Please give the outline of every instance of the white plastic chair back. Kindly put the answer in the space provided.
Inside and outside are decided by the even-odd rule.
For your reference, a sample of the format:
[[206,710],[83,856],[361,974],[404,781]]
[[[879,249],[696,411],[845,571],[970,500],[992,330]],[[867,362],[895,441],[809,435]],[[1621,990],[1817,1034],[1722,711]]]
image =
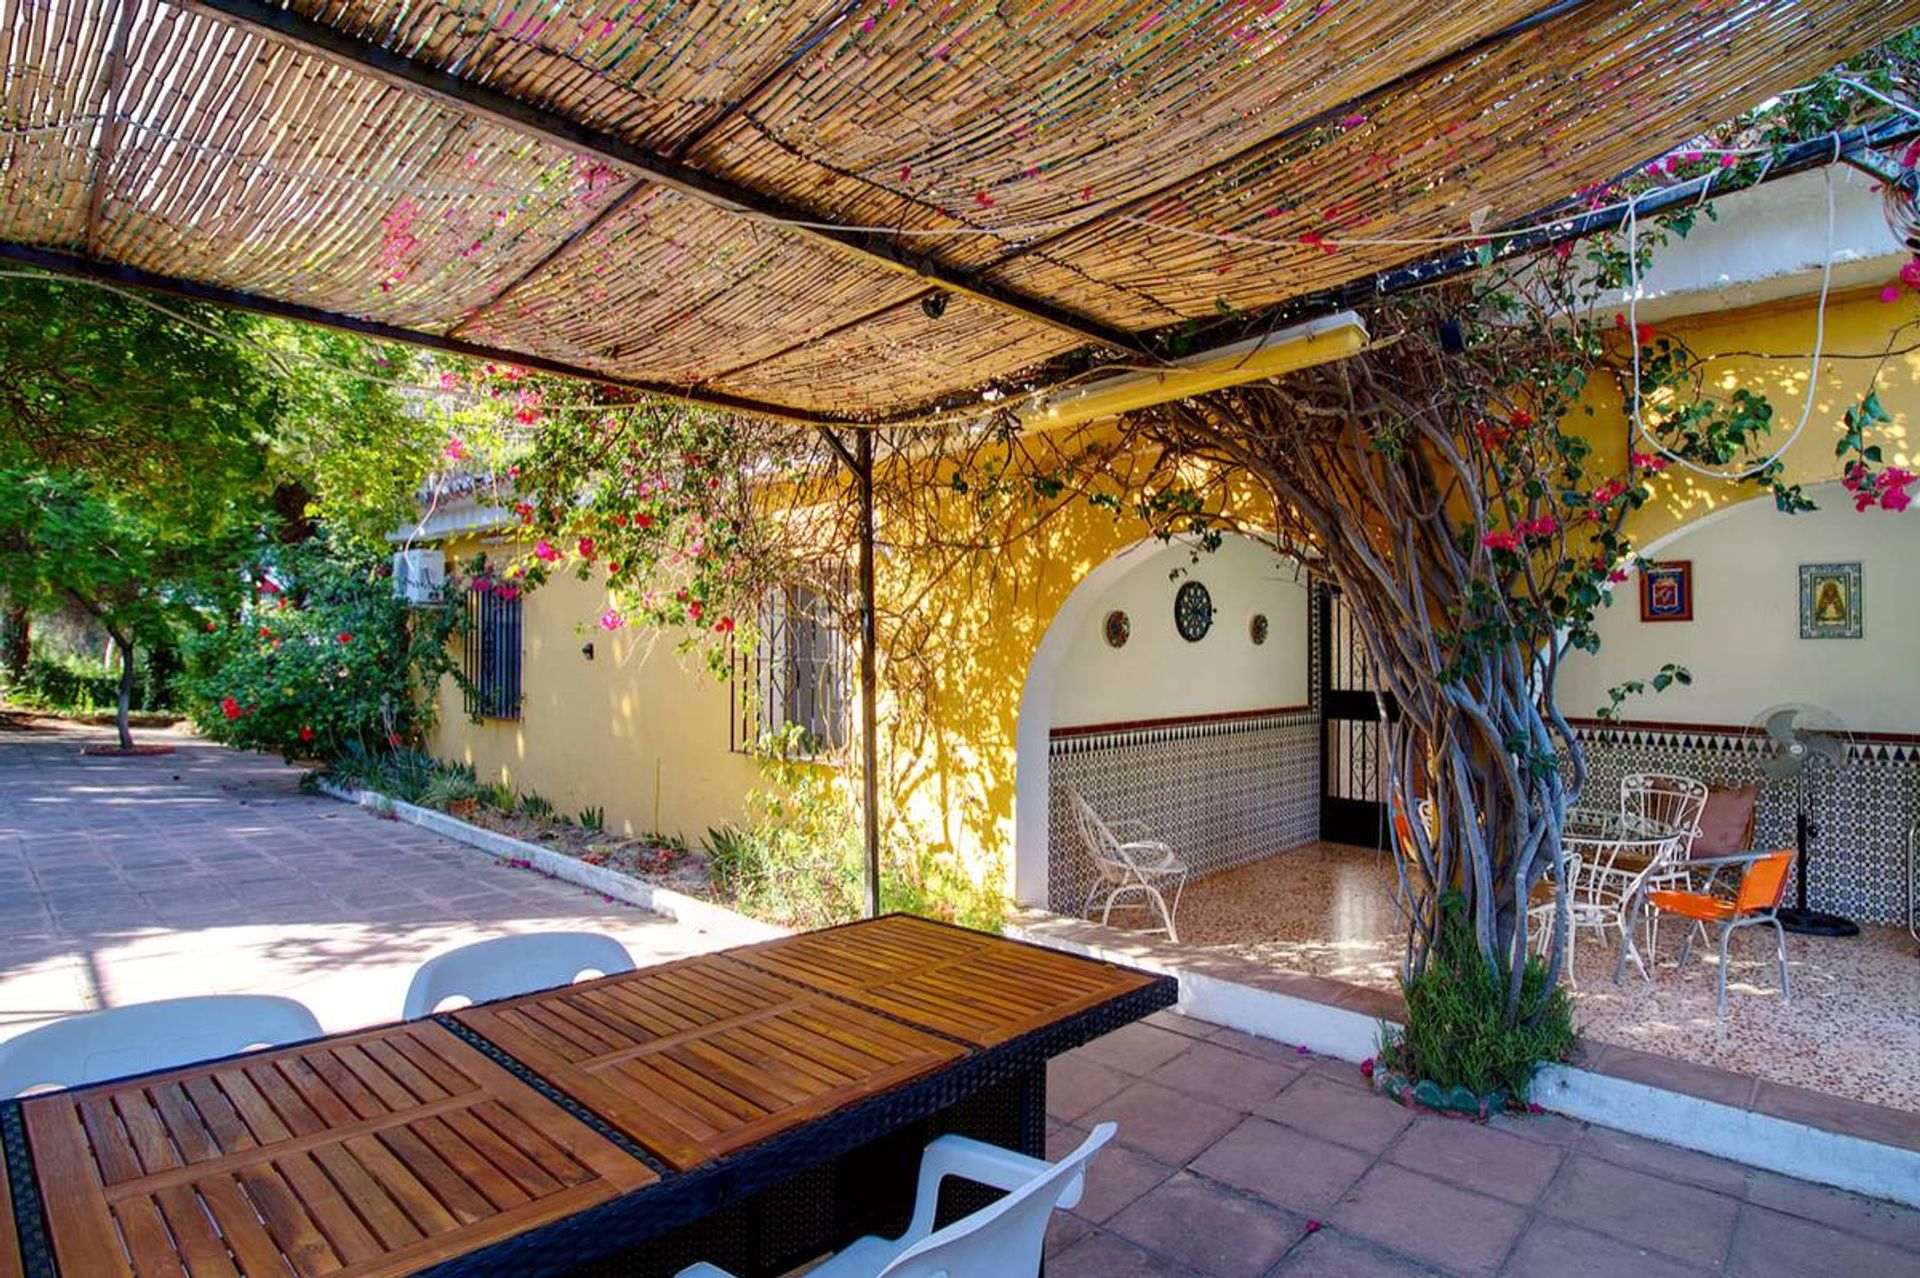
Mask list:
[[503,937],[477,942],[438,955],[424,962],[416,971],[405,995],[403,1019],[413,1019],[434,1013],[447,999],[463,998],[476,1003],[569,984],[586,974],[607,975],[632,970],[634,965],[625,947],[611,937],[589,932],[547,932]]
[[1083,1189],[1086,1169],[1093,1156],[1114,1136],[1116,1124],[1109,1122],[1098,1124],[1077,1149],[998,1201],[937,1231],[897,1256],[876,1278],[1034,1278],[1039,1273],[1047,1228],[1054,1208],[1077,1206]]
[[285,997],[261,995],[208,995],[134,1004],[78,1015],[29,1031],[0,1044],[0,1097],[12,1097],[41,1086],[71,1087],[221,1058],[255,1047],[282,1045],[320,1036],[322,1029],[306,1006]]
[[1136,864],[1123,848],[1118,838],[1078,791],[1068,791],[1082,842],[1094,860],[1102,880],[1115,885],[1133,881]]
[[1620,790],[1621,812],[1656,822],[1679,832],[1673,856],[1686,857],[1700,832],[1700,822],[1708,797],[1708,787],[1697,779],[1676,774],[1642,773],[1626,775],[1622,780]]

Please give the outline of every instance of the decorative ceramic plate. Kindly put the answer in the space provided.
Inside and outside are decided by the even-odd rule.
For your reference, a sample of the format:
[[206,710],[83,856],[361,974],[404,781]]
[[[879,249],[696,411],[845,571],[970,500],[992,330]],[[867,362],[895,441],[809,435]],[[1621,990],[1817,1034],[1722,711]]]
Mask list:
[[1264,613],[1254,613],[1250,620],[1249,631],[1251,640],[1254,645],[1262,645],[1266,642],[1269,631],[1269,619]]
[[1105,640],[1109,646],[1117,649],[1125,646],[1130,638],[1130,620],[1128,614],[1121,610],[1113,610],[1106,615],[1103,628]]

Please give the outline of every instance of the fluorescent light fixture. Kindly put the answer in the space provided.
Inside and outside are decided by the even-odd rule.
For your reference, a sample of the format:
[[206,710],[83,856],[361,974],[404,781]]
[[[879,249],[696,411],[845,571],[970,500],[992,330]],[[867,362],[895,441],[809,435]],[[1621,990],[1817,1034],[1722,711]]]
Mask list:
[[1131,372],[1081,386],[1044,392],[1016,411],[1021,424],[1029,430],[1044,431],[1202,394],[1210,391],[1271,377],[1354,355],[1366,347],[1371,337],[1359,314],[1346,310],[1171,362],[1164,370]]

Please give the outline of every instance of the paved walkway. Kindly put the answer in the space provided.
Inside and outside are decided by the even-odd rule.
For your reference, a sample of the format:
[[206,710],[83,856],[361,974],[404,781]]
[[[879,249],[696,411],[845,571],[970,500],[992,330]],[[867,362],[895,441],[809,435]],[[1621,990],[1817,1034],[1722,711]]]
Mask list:
[[1096,1163],[1079,1209],[1056,1217],[1049,1239],[1048,1278],[1387,1278],[1438,1273],[1526,1278],[1672,1278],[1714,1274],[1750,1278],[1920,1273],[1920,1213],[1554,1116],[1501,1118],[1486,1126],[1413,1114],[1371,1092],[1357,1068],[1165,1012],[1056,1060],[1049,1074],[1050,1144],[1056,1155],[1073,1147],[1095,1121],[1116,1120],[1120,1133]]
[[0,730],[0,1038],[77,1011],[188,993],[269,992],[300,998],[330,1031],[398,1018],[407,979],[423,957],[472,940],[521,931],[585,928],[614,934],[642,965],[716,947],[729,942],[526,871],[419,829],[297,790],[299,772],[267,756],[240,754],[179,733],[141,731],[138,740],[177,746],[171,755],[133,758],[81,757],[83,743],[111,741],[109,729]]

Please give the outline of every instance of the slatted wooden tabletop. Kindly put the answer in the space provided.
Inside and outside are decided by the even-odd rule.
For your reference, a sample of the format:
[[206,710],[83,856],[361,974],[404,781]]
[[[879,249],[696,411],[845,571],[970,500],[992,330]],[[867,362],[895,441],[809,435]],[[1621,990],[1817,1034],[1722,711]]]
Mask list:
[[24,1272],[19,1244],[17,1225],[8,1177],[0,1173],[0,1278],[21,1278]]
[[456,1018],[527,1065],[677,1169],[689,1169],[932,1071],[966,1054],[957,1044],[838,1001],[827,994],[719,955],[700,957],[464,1010]]
[[416,1022],[200,1067],[27,1100],[22,1109],[41,1183],[53,1249],[63,1276],[101,1278],[276,1276],[364,1278],[407,1274],[656,1181],[656,1174],[437,1024]]
[[1152,983],[1154,978],[1144,973],[903,915],[890,915],[875,920],[777,939],[730,952],[742,962],[830,992],[854,1003],[980,1047],[996,1045]]
[[[1173,1000],[1171,980],[899,915],[467,1008],[445,1016],[19,1101],[30,1160],[13,1153],[12,1173],[36,1178],[53,1266],[31,1230],[23,1247],[0,1176],[0,1278],[396,1278],[442,1264],[496,1274],[502,1254],[554,1264],[556,1239],[592,1234],[588,1255],[643,1240],[714,1210],[711,1187],[685,1173],[738,1154],[725,1184],[771,1186],[808,1167],[832,1141],[810,1126],[871,1102],[846,1131],[928,1116],[978,1087],[999,1085],[1011,1060],[1031,1078],[1049,1054]],[[1010,1046],[1012,1038],[1058,1025],[1062,1032]],[[589,1223],[570,1218],[605,1203]]]

